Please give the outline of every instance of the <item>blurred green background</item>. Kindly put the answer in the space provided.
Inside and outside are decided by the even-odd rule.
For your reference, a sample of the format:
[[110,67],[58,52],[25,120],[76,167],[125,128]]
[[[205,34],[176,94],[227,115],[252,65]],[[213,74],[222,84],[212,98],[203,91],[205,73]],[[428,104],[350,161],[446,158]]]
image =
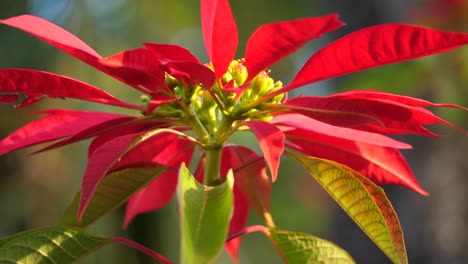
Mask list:
[[[468,174],[468,139],[460,133],[438,126],[431,129],[444,135],[441,139],[410,137],[400,138],[414,145],[414,150],[404,152],[421,184],[432,196],[424,197],[400,187],[384,186],[399,216],[405,235],[410,263],[468,263]],[[0,18],[29,13],[45,18],[71,31],[104,56],[139,46],[141,42],[172,43],[187,47],[202,61],[207,61],[200,28],[199,2],[194,0],[40,0],[18,1],[0,1]],[[402,22],[448,30],[468,32],[468,0],[384,1],[380,0],[338,1],[300,0],[292,1],[237,0],[231,2],[240,35],[238,57],[242,57],[246,41],[255,28],[264,23],[336,12],[349,25],[314,41],[272,68],[272,77],[287,83],[311,54],[327,43],[354,30],[377,23]],[[0,157],[0,237],[24,230],[53,224],[79,188],[86,163],[87,143],[78,143],[71,146],[37,155],[27,156],[30,151],[19,151]],[[286,158],[281,165],[278,181],[273,185],[272,213],[279,228],[311,233],[331,240],[350,252],[358,263],[390,263],[385,257],[314,181]],[[390,92],[419,97],[438,102],[454,103],[468,107],[468,47],[447,53],[398,65],[388,66],[319,83],[303,88],[293,94],[323,95],[351,89],[379,89]],[[2,26],[0,30],[0,68],[15,67],[45,70],[73,77],[97,86],[125,100],[137,103],[140,95],[111,78],[64,53],[22,32]],[[104,235],[124,235],[152,248],[171,259],[178,260],[178,228],[175,202],[156,212],[138,216],[126,230],[122,230],[123,207],[91,227]],[[59,107],[108,111],[123,111],[116,108],[71,100],[47,100],[25,110],[16,110],[10,105],[0,105],[0,134],[2,138],[37,116],[27,114],[34,110]],[[244,237],[240,255],[241,263],[282,263],[267,239],[258,233]],[[115,245],[104,248],[79,263],[152,263],[151,259],[123,246]],[[466,130],[468,126],[468,114],[459,110],[445,110],[436,112]],[[254,145],[252,137],[236,138],[236,142],[249,142]],[[261,221],[252,212],[250,221],[253,225]],[[224,253],[218,263],[231,263]]]

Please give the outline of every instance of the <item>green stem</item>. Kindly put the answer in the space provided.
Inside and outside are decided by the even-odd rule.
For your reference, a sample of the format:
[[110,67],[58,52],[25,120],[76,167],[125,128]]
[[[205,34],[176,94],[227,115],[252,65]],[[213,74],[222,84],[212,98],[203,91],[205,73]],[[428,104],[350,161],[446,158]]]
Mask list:
[[225,134],[229,132],[231,130],[234,120],[230,117],[226,115],[223,114],[221,121],[218,126],[218,129],[215,135],[214,134],[214,138],[219,144],[219,142],[224,143],[224,141],[228,138],[225,138]]
[[223,145],[226,139],[226,134],[228,134],[233,124],[233,120],[228,116],[223,115],[217,131],[214,136],[211,143],[205,147],[205,163],[204,180],[204,184],[210,186],[214,186],[218,185],[224,181],[220,176],[221,159],[222,153]]
[[222,180],[220,176],[221,159],[222,149],[223,149],[222,145],[217,145],[215,146],[211,146],[205,149],[205,162],[204,179],[203,184],[209,186],[215,186],[220,184]]
[[206,143],[210,140],[210,136],[208,132],[199,119],[196,114],[183,103],[179,103],[182,109],[186,115],[189,120],[188,120],[192,128],[195,132],[202,142]]

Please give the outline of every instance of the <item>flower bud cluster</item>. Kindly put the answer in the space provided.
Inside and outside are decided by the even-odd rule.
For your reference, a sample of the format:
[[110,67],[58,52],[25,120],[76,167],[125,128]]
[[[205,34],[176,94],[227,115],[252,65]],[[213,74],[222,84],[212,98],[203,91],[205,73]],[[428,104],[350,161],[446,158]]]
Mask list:
[[220,109],[213,99],[211,95],[208,90],[201,86],[197,86],[191,98],[190,108],[197,116],[200,121],[211,135],[213,135],[217,132],[220,122],[222,118],[222,113]]
[[[224,117],[234,121],[251,120],[270,120],[271,109],[269,110],[265,104],[279,104],[283,98],[284,94],[280,94],[271,98],[262,100],[263,97],[282,88],[282,82],[273,80],[269,75],[270,71],[263,71],[253,78],[248,79],[248,72],[243,59],[231,61],[227,71],[212,87],[205,87],[201,85],[195,85],[187,84],[178,80],[172,76],[166,74],[166,85],[173,92],[173,96],[181,100],[165,103],[155,109],[160,111],[169,112],[181,111],[181,103],[185,105],[190,113],[185,115],[193,115],[204,128],[210,136],[216,135]],[[152,100],[146,97],[141,99],[142,103],[146,105]],[[212,64],[207,66],[212,68]]]
[[[250,85],[242,95],[240,99],[240,103],[243,104],[251,103],[272,92],[282,88],[282,81],[274,81],[269,75],[270,71],[266,72],[267,71],[263,71],[254,77],[250,84]],[[269,103],[280,103],[285,94],[281,94],[272,98],[267,101]]]
[[276,104],[280,103],[284,96],[284,94],[280,94],[274,97],[264,101],[260,104],[256,104],[262,97],[282,88],[282,81],[274,81],[274,79],[269,76],[270,71],[263,71],[254,77],[247,83],[245,83],[248,79],[248,73],[247,69],[244,65],[244,60],[236,60],[231,62],[230,66],[227,72],[223,77],[223,84],[227,83],[232,80],[234,80],[233,87],[234,92],[237,87],[239,89],[244,89],[240,96],[233,92],[227,95],[227,109],[235,116],[242,116],[244,120],[250,120],[254,119],[259,120],[269,121],[271,118],[268,111],[264,111],[264,103],[271,103]]

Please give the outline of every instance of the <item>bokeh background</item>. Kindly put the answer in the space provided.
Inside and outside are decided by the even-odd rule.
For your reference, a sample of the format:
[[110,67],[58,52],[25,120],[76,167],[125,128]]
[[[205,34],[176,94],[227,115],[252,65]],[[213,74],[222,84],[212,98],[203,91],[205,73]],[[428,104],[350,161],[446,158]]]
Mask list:
[[[462,134],[439,126],[430,128],[445,136],[438,139],[407,136],[399,138],[412,144],[415,149],[404,152],[421,184],[432,196],[424,197],[400,187],[384,186],[400,218],[405,235],[410,263],[468,263],[468,138]],[[203,61],[207,61],[200,28],[199,0],[7,0],[0,2],[0,18],[29,13],[48,19],[74,33],[104,56],[141,45],[143,41],[179,44],[189,49]],[[284,1],[260,0],[237,0],[231,2],[240,35],[239,57],[243,55],[246,41],[255,28],[264,23],[336,12],[348,25],[309,44],[272,68],[272,76],[286,83],[313,52],[331,41],[359,28],[381,23],[409,23],[441,29],[468,32],[468,0],[386,0],[331,1],[309,0]],[[0,157],[0,237],[28,229],[54,224],[79,187],[86,163],[87,143],[78,143],[71,146],[37,155],[27,156],[30,151],[19,151]],[[279,228],[311,233],[333,241],[351,253],[358,263],[390,263],[380,251],[316,183],[286,158],[281,165],[278,181],[273,185],[272,213]],[[351,89],[379,89],[389,92],[419,97],[437,102],[454,103],[468,107],[468,48],[464,47],[444,54],[346,76],[304,87],[298,92],[310,95],[323,95]],[[97,86],[127,101],[138,102],[138,93],[66,54],[22,32],[2,26],[0,30],[0,68],[17,67],[45,70],[73,77]],[[103,234],[128,236],[172,259],[178,260],[178,226],[175,201],[166,208],[137,217],[126,231],[121,228],[124,208],[117,210],[90,228]],[[4,137],[17,128],[36,117],[29,112],[41,109],[59,107],[108,111],[123,111],[116,108],[71,100],[47,100],[25,110],[16,110],[10,105],[0,105],[0,138]],[[260,234],[252,234],[244,237],[240,252],[241,263],[282,263],[267,239]],[[151,259],[131,249],[118,245],[111,245],[83,259],[79,263],[152,263]],[[468,115],[464,111],[435,109],[437,113],[463,128],[468,130]],[[252,137],[236,137],[235,142],[250,142]],[[250,223],[261,223],[252,211]],[[224,253],[218,263],[231,263]]]

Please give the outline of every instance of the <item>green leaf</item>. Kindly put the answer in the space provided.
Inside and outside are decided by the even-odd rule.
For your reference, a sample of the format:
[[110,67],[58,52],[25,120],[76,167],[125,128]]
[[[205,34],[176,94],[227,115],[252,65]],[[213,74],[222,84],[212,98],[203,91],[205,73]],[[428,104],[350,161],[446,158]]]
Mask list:
[[305,263],[312,264],[319,264],[323,263],[332,264],[351,264],[355,263],[351,256],[344,250],[331,242],[308,234],[275,229],[268,229],[265,233],[273,243],[286,263],[295,264],[293,263],[301,264]]
[[383,252],[391,259],[393,263],[407,264],[407,257],[403,234],[397,215],[390,202],[382,189],[365,177],[346,166],[335,162],[322,159],[289,153],[298,162],[308,171],[336,201]]
[[181,263],[212,263],[220,253],[227,238],[230,219],[232,215],[233,205],[233,187],[234,179],[232,170],[228,172],[226,181],[222,184],[218,186],[206,186],[197,182],[183,163],[179,173],[178,199],[179,205],[179,215],[181,219]]
[[107,243],[111,242],[111,238],[102,237],[86,231],[60,226],[53,226],[19,233],[12,236],[0,239],[0,263],[58,263],[63,264],[73,262],[86,255],[96,250]]
[[63,225],[83,228],[93,223],[122,204],[133,194],[145,186],[158,176],[164,172],[166,168],[161,165],[152,164],[151,167],[137,168],[128,168],[112,172],[105,177],[98,185],[96,191],[87,208],[80,222],[77,221],[77,216],[80,197],[80,193],[76,194],[71,204],[67,207],[58,224]]

